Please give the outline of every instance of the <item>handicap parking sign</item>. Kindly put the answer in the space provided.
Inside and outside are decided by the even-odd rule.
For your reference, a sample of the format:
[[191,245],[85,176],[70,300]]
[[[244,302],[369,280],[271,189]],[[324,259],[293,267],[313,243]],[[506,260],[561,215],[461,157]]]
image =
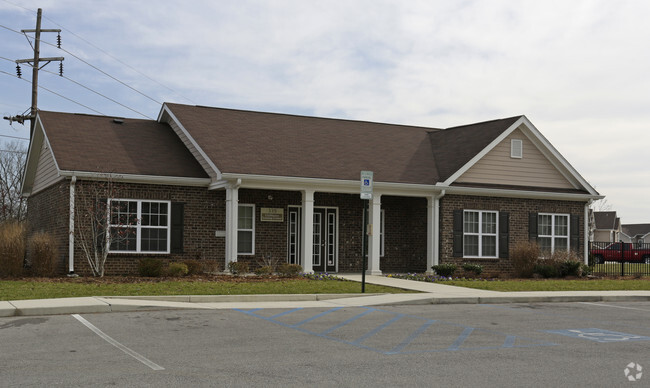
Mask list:
[[373,171],[361,171],[361,189],[360,193],[361,199],[365,199],[369,200],[372,199],[373,191]]

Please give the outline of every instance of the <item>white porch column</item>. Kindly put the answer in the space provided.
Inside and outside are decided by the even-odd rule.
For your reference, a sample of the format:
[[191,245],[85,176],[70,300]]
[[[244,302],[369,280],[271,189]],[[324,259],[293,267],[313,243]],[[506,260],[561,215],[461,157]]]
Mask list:
[[303,271],[306,273],[313,273],[313,245],[314,201],[314,190],[302,190],[302,235],[303,241],[302,248]]
[[370,208],[368,212],[368,222],[370,226],[372,224],[371,233],[368,237],[368,268],[366,273],[369,275],[381,275],[380,264],[380,259],[381,237],[380,233],[381,223],[381,195],[375,193],[370,201]]
[[439,236],[440,226],[440,199],[445,195],[445,191],[443,191],[438,195],[427,197],[427,267],[426,274],[433,274],[432,266],[439,264],[440,254],[439,250],[440,246]]
[[234,185],[226,188],[226,231],[225,264],[225,269],[227,272],[229,263],[237,260],[238,245],[237,240],[238,216],[238,185]]

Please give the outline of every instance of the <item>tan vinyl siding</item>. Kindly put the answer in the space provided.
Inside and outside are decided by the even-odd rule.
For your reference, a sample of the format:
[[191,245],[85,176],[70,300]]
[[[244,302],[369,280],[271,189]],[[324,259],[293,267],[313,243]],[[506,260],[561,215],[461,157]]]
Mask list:
[[[460,177],[455,182],[490,184],[494,184],[571,189],[575,188],[551,163],[527,137],[520,129],[516,129],[506,138]],[[518,139],[523,141],[523,158],[511,158],[511,139]]]
[[46,140],[43,143],[41,150],[35,175],[32,193],[35,193],[46,188],[63,179],[58,174],[57,168],[51,151]]
[[216,179],[217,177],[213,169],[210,165],[193,144],[183,130],[178,126],[176,122],[172,120],[167,120],[168,123],[183,143],[211,178]]

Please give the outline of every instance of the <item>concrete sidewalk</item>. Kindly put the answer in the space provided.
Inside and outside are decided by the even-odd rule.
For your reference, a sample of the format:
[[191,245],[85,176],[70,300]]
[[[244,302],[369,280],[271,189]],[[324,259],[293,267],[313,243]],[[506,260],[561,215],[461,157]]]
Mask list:
[[[366,276],[366,283],[389,286],[414,291],[414,293],[390,294],[321,294],[299,295],[288,294],[274,295],[221,295],[126,297],[92,297],[7,301],[0,301],[0,317],[88,313],[120,312],[175,309],[229,309],[321,307],[399,305],[408,304],[482,304],[564,302],[599,302],[650,301],[650,291],[585,291],[501,292],[481,290],[378,276]],[[361,282],[361,275],[348,275],[342,274],[338,276],[354,281]]]

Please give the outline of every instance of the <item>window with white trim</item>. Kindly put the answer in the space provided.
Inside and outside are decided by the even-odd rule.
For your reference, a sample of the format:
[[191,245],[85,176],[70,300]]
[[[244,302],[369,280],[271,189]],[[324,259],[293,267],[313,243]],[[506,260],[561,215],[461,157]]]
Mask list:
[[238,254],[245,255],[254,255],[255,223],[255,205],[251,204],[240,204],[238,207],[238,227],[237,231],[238,235],[237,238]]
[[170,253],[170,219],[171,215],[170,208],[172,204],[168,201],[156,201],[121,199],[108,199],[109,213],[109,252],[158,253]]
[[463,214],[463,257],[481,257],[496,258],[498,250],[498,232],[497,228],[498,212],[494,211],[487,211],[465,210]]
[[523,158],[523,141],[520,139],[511,139],[511,158],[515,158],[519,159]]
[[569,250],[569,214],[558,214],[540,213],[538,216],[538,238],[537,240],[541,250],[553,253],[557,250]]

